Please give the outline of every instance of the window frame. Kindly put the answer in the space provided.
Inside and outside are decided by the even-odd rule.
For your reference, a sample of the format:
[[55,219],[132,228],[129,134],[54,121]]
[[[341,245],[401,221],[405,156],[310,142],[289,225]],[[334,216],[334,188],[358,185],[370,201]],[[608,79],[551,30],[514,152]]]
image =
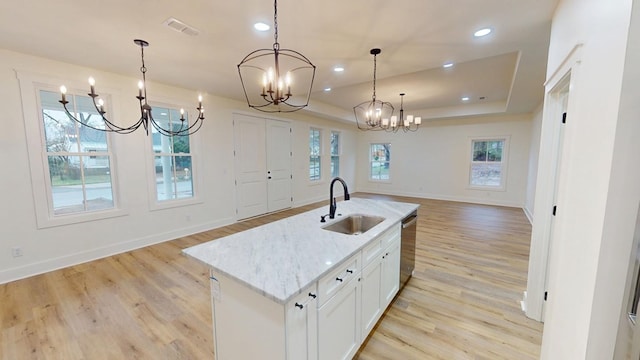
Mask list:
[[[330,135],[330,168],[331,178],[338,177],[340,176],[340,163],[342,151],[342,136],[341,131],[335,130],[331,130]],[[334,147],[332,146],[332,142],[335,134],[337,137],[337,153],[333,153]],[[338,165],[334,168],[334,164]],[[333,170],[337,167],[337,171]],[[336,163],[334,163],[335,159]]]
[[[391,175],[391,171],[392,159],[391,161],[392,143],[390,142],[373,142],[369,144],[368,151],[368,179],[370,182],[383,183],[390,183],[392,179]],[[388,163],[388,170],[387,179],[377,179],[373,178],[373,174],[372,170],[374,161],[377,162]],[[385,146],[385,145],[389,147],[389,158],[384,161],[374,160],[372,156],[373,152],[373,146],[380,145]]]
[[[53,214],[53,196],[48,161],[48,157],[40,96],[40,90],[55,92],[59,92],[59,85],[63,81],[57,78],[33,74],[21,71],[15,71],[20,85],[20,96],[22,101],[23,119],[27,143],[32,192],[36,218],[36,225],[38,229],[67,225],[124,216],[129,213],[122,208],[120,193],[120,184],[118,176],[117,141],[107,135],[110,157],[110,168],[113,208],[57,215]],[[117,104],[120,98],[117,90],[109,87],[103,87],[103,97],[110,113],[117,117]],[[67,87],[68,93],[85,96],[86,92],[80,83],[70,83]]]
[[[153,149],[153,132],[149,128],[150,134],[146,138],[145,148],[146,150],[148,186],[147,185],[148,192],[149,210],[154,211],[186,206],[203,203],[200,193],[201,173],[202,166],[200,166],[199,157],[197,156],[199,143],[199,135],[202,130],[189,136],[189,152],[188,154],[191,158],[191,170],[190,172],[193,196],[185,198],[178,198],[162,200],[158,200],[157,190],[155,158],[158,154]],[[149,104],[153,109],[162,108],[170,110],[174,110],[185,109],[185,113],[188,120],[192,118],[194,112],[186,111],[192,106],[188,104],[177,104],[159,96],[153,96],[158,100]],[[172,156],[180,156],[181,153],[162,153],[163,155]]]
[[[467,153],[469,165],[468,165],[467,188],[475,190],[492,191],[506,191],[506,183],[508,170],[507,166],[508,162],[509,142],[510,136],[501,135],[503,136],[475,137],[469,138],[469,149]],[[501,165],[500,176],[500,184],[496,186],[492,185],[480,185],[472,184],[473,166],[479,164],[488,164],[490,163],[497,163]],[[473,160],[474,152],[474,144],[477,142],[493,142],[499,141],[503,142],[501,158],[501,162],[495,162],[483,161],[481,162]]]
[[[309,175],[307,178],[309,182],[313,183],[317,183],[321,182],[323,178],[323,174],[322,157],[324,147],[322,141],[323,136],[323,132],[321,128],[311,126],[308,133],[309,135],[309,169],[308,167]],[[312,152],[312,148],[314,144],[311,143],[312,135],[311,133],[315,131],[318,133],[318,154],[313,156]],[[311,172],[312,166],[312,157],[317,158],[318,178],[312,178]]]

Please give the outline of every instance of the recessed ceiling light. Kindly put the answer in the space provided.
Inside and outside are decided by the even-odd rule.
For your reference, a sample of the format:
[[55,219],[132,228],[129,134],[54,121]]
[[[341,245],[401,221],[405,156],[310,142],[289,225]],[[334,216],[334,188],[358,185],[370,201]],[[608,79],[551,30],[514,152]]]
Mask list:
[[471,99],[469,97],[465,96],[466,97],[462,97],[461,100],[464,101],[468,101]]
[[448,63],[443,64],[443,68],[449,68],[453,67],[454,63],[452,62],[446,62]]
[[325,88],[324,87],[324,92],[330,92],[332,89],[329,87]]
[[492,29],[490,28],[485,28],[477,30],[474,34],[475,37],[482,37],[487,35],[491,33],[492,31]]
[[267,31],[271,28],[270,27],[268,24],[260,22],[254,24],[254,28],[259,31]]
[[344,68],[340,66],[337,66],[333,68],[334,72],[343,72],[344,70]]

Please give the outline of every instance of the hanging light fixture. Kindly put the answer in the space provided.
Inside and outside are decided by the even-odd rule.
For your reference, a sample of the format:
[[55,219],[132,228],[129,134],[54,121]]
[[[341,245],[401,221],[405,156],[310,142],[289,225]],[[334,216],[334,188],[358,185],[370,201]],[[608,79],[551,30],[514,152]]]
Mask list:
[[376,56],[381,53],[381,49],[375,48],[370,50],[370,54],[374,55],[373,91],[372,101],[366,101],[354,107],[354,112],[358,129],[367,131],[368,130],[385,130],[390,127],[389,120],[393,114],[394,109],[391,103],[381,101],[376,99]]
[[132,133],[142,126],[148,136],[149,132],[149,123],[161,134],[165,136],[187,136],[192,134],[199,130],[203,123],[204,117],[204,109],[202,105],[202,96],[199,96],[198,110],[198,115],[195,121],[190,125],[184,117],[184,109],[179,110],[181,114],[180,125],[175,129],[172,124],[168,124],[169,127],[164,127],[153,118],[152,109],[147,100],[146,85],[146,70],[144,59],[144,48],[150,44],[145,40],[135,39],[134,43],[140,47],[142,64],[140,70],[142,74],[142,79],[138,84],[138,96],[136,96],[140,104],[140,119],[135,123],[126,127],[122,127],[113,123],[105,117],[104,102],[95,91],[95,80],[91,77],[89,78],[90,92],[88,96],[92,98],[93,104],[96,110],[100,115],[104,123],[104,127],[95,127],[78,119],[70,113],[67,107],[68,102],[66,96],[67,89],[64,85],[60,87],[61,97],[59,101],[62,105],[68,117],[84,126],[86,126],[95,130],[125,134]]
[[[307,57],[296,51],[287,49],[281,49],[278,40],[277,0],[274,0],[274,19],[275,41],[272,49],[259,49],[248,54],[238,66],[238,70],[248,106],[257,110],[265,112],[291,112],[299,110],[308,105],[316,68]],[[247,78],[250,82],[248,87],[244,82]]]
[[[386,123],[389,125],[384,129],[389,132],[397,132],[400,128],[405,132],[411,131],[416,132],[421,124],[421,117],[415,117],[412,115],[408,115],[404,119],[403,100],[405,93],[400,93],[401,99],[401,104],[399,118],[395,115],[391,116],[390,121]],[[387,119],[383,119],[383,123],[385,123]]]

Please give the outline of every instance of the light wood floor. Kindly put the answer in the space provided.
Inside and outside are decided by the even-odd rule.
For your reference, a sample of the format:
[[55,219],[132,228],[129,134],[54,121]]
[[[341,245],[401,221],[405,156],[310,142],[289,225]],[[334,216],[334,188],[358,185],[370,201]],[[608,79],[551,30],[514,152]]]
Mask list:
[[[0,286],[0,359],[213,359],[213,348],[208,270],[180,253],[184,248],[318,207],[326,204],[319,203],[238,223],[225,227],[6,284]],[[356,357],[361,360],[378,359],[538,359],[543,325],[526,318],[520,309],[519,302],[526,287],[530,226],[520,209],[410,198],[355,194],[361,197],[374,197],[420,203],[415,275],[396,299]]]

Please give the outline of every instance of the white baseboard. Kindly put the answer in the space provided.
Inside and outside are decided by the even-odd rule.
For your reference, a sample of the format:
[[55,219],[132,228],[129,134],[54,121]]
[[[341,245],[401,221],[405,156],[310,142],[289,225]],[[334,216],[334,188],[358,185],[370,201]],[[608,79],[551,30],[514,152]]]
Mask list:
[[380,189],[366,188],[358,188],[357,192],[362,192],[378,194],[412,197],[439,200],[469,203],[498,206],[522,208],[524,204],[510,201],[506,201],[487,199],[482,199],[459,196],[451,196],[434,194],[410,192],[398,191],[381,191]]
[[524,291],[523,294],[523,298],[520,302],[521,308],[524,314],[525,313],[526,315],[527,303],[527,291]]
[[233,218],[228,218],[187,228],[178,229],[173,231],[155,235],[126,241],[104,247],[74,253],[38,262],[28,264],[0,271],[0,284],[6,283],[56,270],[126,252],[186,236],[228,225],[235,222]]
[[523,212],[524,210],[525,215],[529,221],[530,224],[533,224],[533,215],[530,210],[526,207],[523,207]]

